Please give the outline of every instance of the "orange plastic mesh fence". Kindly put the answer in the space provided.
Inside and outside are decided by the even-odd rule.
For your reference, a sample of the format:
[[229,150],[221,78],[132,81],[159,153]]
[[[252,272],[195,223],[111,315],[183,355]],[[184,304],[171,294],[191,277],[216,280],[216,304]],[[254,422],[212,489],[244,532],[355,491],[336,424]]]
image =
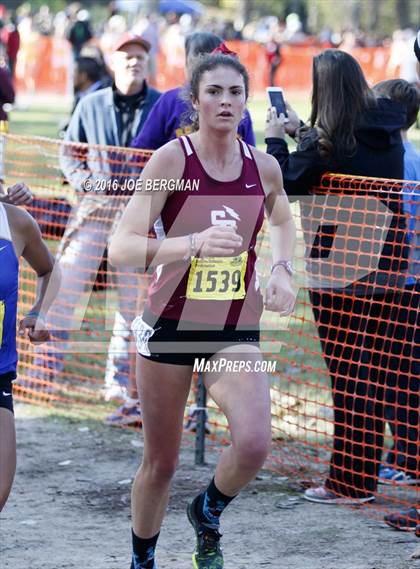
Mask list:
[[[265,311],[262,318],[261,346],[271,375],[273,451],[268,464],[280,473],[297,478],[302,485],[328,477],[329,486],[345,496],[379,492],[378,510],[415,503],[419,499],[416,485],[377,486],[377,467],[388,458],[409,473],[413,480],[419,479],[419,290],[415,283],[419,267],[419,184],[415,182],[362,178],[330,174],[324,176],[313,194],[291,203],[298,231],[295,283],[299,291],[294,315],[286,319]],[[107,147],[68,146],[57,141],[9,135],[6,140],[5,172],[7,184],[25,181],[37,196],[29,210],[39,223],[50,250],[59,257],[63,281],[49,318],[53,341],[37,348],[19,339],[19,376],[14,389],[17,400],[73,409],[81,416],[103,417],[114,409],[123,391],[133,384],[135,347],[130,332],[130,321],[143,310],[149,276],[130,268],[114,270],[106,261],[106,248],[140,172],[151,153]],[[209,400],[210,446],[215,449],[228,439],[226,420]],[[19,315],[23,314],[33,305],[35,275],[23,262],[20,280]],[[266,225],[259,238],[258,269],[263,290],[270,272],[271,256]]]

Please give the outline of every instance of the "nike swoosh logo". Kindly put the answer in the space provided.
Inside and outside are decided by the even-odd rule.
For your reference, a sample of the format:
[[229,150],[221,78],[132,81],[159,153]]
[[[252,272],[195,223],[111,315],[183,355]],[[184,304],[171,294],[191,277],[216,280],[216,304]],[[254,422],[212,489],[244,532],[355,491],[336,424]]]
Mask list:
[[7,246],[6,244],[5,246],[1,247],[0,248],[0,252],[8,247]]
[[7,393],[3,391],[3,396],[10,396],[11,394],[12,393]]
[[252,187],[256,186],[255,182],[254,184],[245,184],[246,189],[252,188]]

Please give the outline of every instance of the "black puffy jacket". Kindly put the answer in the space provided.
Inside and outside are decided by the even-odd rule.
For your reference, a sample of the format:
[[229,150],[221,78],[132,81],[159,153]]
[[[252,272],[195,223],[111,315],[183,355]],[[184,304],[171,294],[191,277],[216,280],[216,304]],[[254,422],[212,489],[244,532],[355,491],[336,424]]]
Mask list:
[[[354,270],[353,284],[347,287],[351,293],[364,294],[373,290],[372,285],[383,292],[390,287],[403,286],[409,251],[406,233],[406,219],[399,185],[395,190],[389,185],[360,188],[358,181],[346,194],[354,197],[336,201],[336,211],[331,213],[332,205],[322,205],[320,198],[310,198],[319,186],[323,175],[328,172],[359,176],[402,180],[404,175],[404,151],[400,131],[405,122],[405,110],[401,105],[387,99],[378,99],[376,106],[369,109],[360,117],[355,130],[357,145],[354,155],[341,157],[336,153],[328,160],[322,157],[319,150],[317,130],[311,129],[304,134],[295,152],[289,153],[286,141],[279,138],[266,138],[267,152],[276,158],[282,169],[285,190],[291,201],[301,200],[302,223],[307,249],[306,253],[307,269],[314,278],[313,282],[327,288],[336,288],[337,282],[350,282],[348,277],[354,266],[361,270]],[[381,208],[378,199],[385,207],[381,209],[392,212],[392,218],[386,222],[388,230],[381,249],[377,254],[376,270],[366,270],[362,278],[364,261],[366,268],[371,266],[372,258],[368,260],[362,249],[366,242],[361,234],[358,245],[351,237],[351,227],[342,243],[341,268],[336,256],[333,264],[312,262],[311,259],[328,259],[335,234],[343,215],[343,208],[357,209],[357,197],[363,196],[369,203],[369,198],[377,200],[376,206],[363,210],[363,204],[359,213],[360,226],[367,235],[370,225],[381,224],[384,218],[379,213]],[[369,238],[374,243],[375,237],[371,233]],[[317,227],[317,217],[320,221]]]

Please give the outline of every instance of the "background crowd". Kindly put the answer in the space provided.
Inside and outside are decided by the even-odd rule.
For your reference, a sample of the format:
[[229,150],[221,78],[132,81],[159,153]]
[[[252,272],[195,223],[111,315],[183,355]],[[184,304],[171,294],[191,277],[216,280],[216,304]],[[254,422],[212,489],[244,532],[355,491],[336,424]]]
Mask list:
[[152,3],[151,8],[144,2],[117,0],[107,4],[89,2],[51,3],[32,5],[28,2],[7,8],[7,3],[0,5],[0,55],[7,58],[12,75],[18,75],[26,90],[34,91],[39,62],[34,51],[38,37],[54,39],[52,68],[61,65],[60,59],[67,59],[68,77],[73,75],[73,61],[63,50],[61,41],[67,42],[75,59],[86,44],[102,49],[106,60],[117,37],[128,31],[144,36],[151,44],[149,78],[152,84],[156,82],[157,58],[160,53],[169,67],[183,67],[183,45],[185,37],[198,27],[202,30],[214,33],[226,41],[235,40],[245,43],[254,42],[264,49],[267,67],[266,84],[276,84],[279,80],[279,68],[288,64],[281,51],[287,47],[313,47],[322,48],[335,47],[348,51],[359,48],[390,48],[390,58],[387,64],[388,71],[393,77],[395,73],[411,82],[415,79],[415,59],[406,48],[414,42],[415,24],[419,15],[409,2],[406,17],[399,16],[398,5],[395,6],[395,21],[402,25],[397,29],[389,24],[389,15],[377,25],[366,25],[360,13],[351,13],[351,18],[346,20],[338,15],[335,24],[320,16],[322,4],[314,11],[315,2],[308,4],[302,0],[287,4],[282,2],[264,7],[255,4],[250,11],[250,2],[246,3],[247,13],[243,14],[239,9],[227,11],[215,6],[209,7],[198,3],[168,2]]

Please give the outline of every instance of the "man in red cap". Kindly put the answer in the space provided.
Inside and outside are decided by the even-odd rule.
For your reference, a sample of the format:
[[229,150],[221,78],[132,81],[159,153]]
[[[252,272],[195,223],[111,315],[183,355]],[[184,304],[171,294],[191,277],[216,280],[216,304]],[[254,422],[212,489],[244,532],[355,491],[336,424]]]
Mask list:
[[[114,85],[89,94],[81,99],[72,116],[65,137],[65,142],[74,144],[63,146],[60,159],[64,175],[78,196],[78,205],[73,211],[58,252],[58,260],[62,273],[62,289],[51,311],[50,330],[59,330],[56,336],[67,342],[69,330],[81,328],[80,307],[84,313],[86,293],[91,291],[109,239],[126,203],[121,197],[127,181],[137,179],[140,170],[137,164],[126,150],[116,151],[105,147],[128,147],[132,139],[139,133],[148,114],[160,93],[148,85],[146,81],[150,44],[140,36],[125,34],[115,45],[110,61],[114,77]],[[108,418],[110,424],[133,424],[141,422],[135,383],[129,383],[130,362],[128,349],[131,338],[130,325],[135,313],[139,285],[138,276],[133,270],[127,268],[117,273],[118,309],[115,314],[113,335],[109,346],[105,380],[105,395],[107,399],[125,394],[126,400],[122,408]],[[64,366],[59,355],[54,354],[54,370],[48,369],[48,358],[40,355],[37,359],[35,373],[47,379],[50,374],[57,375]],[[86,143],[90,146],[76,147],[76,143]]]

